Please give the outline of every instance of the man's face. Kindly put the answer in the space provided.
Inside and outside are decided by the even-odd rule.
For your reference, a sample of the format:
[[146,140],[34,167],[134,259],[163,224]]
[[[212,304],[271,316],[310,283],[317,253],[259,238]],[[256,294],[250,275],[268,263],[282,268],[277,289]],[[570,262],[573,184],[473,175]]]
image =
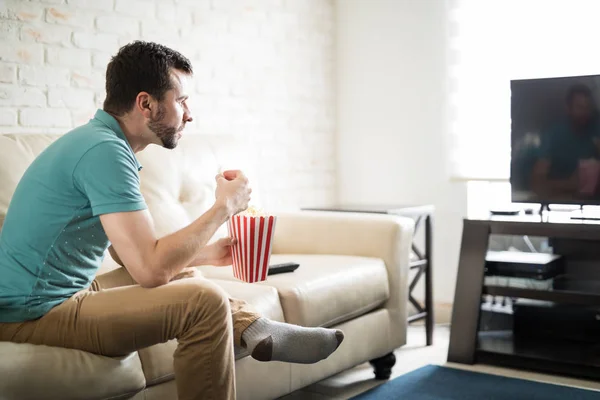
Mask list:
[[187,89],[190,84],[191,76],[180,71],[173,69],[171,72],[171,79],[172,89],[166,92],[165,95],[158,105],[158,109],[152,113],[151,119],[147,124],[148,128],[159,138],[164,148],[171,149],[176,147],[181,136],[186,123],[192,121],[191,113],[187,105],[188,94]]
[[583,94],[575,94],[569,106],[569,115],[571,119],[576,126],[582,127],[588,124],[592,117],[593,110],[593,106],[590,98]]

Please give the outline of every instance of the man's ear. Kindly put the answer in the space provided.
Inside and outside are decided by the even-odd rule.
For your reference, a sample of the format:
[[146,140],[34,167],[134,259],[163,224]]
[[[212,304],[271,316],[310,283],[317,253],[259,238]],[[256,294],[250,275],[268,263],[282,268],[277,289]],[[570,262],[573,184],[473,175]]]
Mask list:
[[151,95],[146,92],[140,92],[136,98],[136,102],[135,106],[146,118],[150,118],[152,114],[153,102]]

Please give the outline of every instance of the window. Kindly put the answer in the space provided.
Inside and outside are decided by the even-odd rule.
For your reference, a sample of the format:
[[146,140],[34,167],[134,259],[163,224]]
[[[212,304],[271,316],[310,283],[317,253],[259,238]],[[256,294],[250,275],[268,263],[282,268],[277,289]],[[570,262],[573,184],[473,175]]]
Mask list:
[[592,0],[459,0],[448,2],[449,21],[448,26],[449,119],[451,174],[453,178],[464,180],[507,180],[509,176],[510,158],[510,79],[521,79],[592,74],[600,74],[600,56],[597,24],[600,13],[600,1]]
[[510,184],[507,182],[470,181],[467,185],[467,212],[469,216],[475,217],[479,217],[488,215],[490,209],[502,209],[511,203],[511,191]]

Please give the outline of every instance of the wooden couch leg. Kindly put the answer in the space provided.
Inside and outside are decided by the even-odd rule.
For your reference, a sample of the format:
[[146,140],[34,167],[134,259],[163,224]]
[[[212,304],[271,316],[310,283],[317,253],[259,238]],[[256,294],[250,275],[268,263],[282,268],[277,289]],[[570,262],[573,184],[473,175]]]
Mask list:
[[396,356],[392,353],[391,353],[379,358],[371,360],[370,363],[374,368],[375,378],[379,380],[385,380],[389,379],[391,375],[392,369],[396,362]]

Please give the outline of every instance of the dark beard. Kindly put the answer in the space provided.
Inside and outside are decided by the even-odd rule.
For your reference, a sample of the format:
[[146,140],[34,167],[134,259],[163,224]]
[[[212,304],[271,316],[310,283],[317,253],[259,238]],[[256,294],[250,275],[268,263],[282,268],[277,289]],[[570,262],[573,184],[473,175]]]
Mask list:
[[148,123],[148,128],[157,135],[157,137],[161,140],[163,147],[169,149],[173,149],[178,145],[177,134],[183,129],[183,125],[180,128],[176,127],[172,127],[165,124],[162,121],[165,115],[164,107],[160,106],[159,107],[156,119],[153,120]]

